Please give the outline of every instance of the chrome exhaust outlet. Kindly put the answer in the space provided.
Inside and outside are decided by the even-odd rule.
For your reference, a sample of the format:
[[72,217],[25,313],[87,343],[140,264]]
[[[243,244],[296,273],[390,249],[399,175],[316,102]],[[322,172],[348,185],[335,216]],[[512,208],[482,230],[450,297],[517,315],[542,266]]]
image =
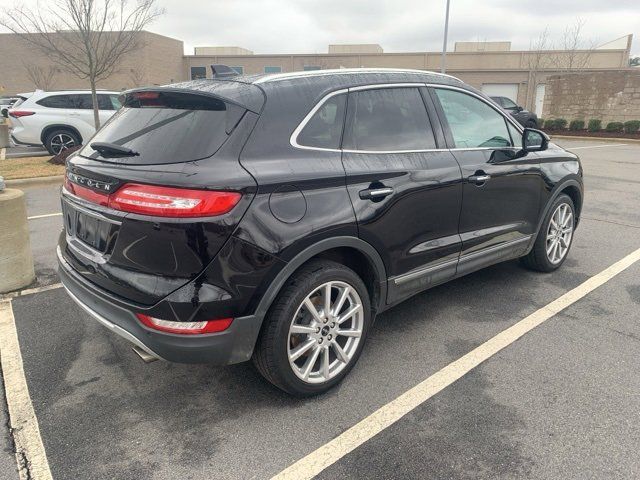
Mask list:
[[134,345],[131,349],[146,363],[151,363],[160,359],[156,356],[150,353],[139,347]]

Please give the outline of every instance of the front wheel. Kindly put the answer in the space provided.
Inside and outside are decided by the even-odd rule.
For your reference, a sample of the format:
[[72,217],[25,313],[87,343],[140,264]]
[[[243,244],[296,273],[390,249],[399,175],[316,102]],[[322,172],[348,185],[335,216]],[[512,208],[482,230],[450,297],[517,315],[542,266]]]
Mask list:
[[524,265],[532,269],[544,272],[554,271],[562,265],[566,259],[572,243],[576,219],[574,203],[568,195],[561,194],[554,202],[546,215],[537,237],[533,248],[529,254],[522,258]]
[[371,320],[371,310],[368,292],[363,282],[357,274],[345,266],[330,261],[315,260],[310,262],[293,275],[272,306],[266,319],[253,359],[254,363],[262,375],[280,389],[297,396],[309,396],[324,393],[343,379],[355,364],[362,350]]

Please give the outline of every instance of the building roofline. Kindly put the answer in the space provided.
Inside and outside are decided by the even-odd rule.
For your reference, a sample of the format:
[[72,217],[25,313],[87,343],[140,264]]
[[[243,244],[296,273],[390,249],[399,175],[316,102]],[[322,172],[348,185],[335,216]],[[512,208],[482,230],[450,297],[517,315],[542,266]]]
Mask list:
[[393,68],[346,68],[342,69],[333,69],[306,71],[301,71],[282,73],[267,74],[252,82],[254,84],[259,84],[298,78],[317,77],[331,75],[369,73],[390,73],[419,74],[423,75],[427,74],[450,78],[463,83],[459,78],[450,75],[426,70],[403,69]]

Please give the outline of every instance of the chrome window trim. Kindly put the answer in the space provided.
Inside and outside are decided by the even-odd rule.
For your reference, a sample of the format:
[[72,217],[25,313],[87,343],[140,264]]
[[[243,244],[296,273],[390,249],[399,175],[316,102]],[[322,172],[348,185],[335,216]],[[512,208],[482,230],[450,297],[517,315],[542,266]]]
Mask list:
[[523,127],[519,124],[509,115],[508,115],[497,106],[490,103],[483,97],[469,90],[463,88],[452,86],[439,84],[427,83],[426,86],[430,88],[436,88],[454,90],[474,97],[478,99],[493,109],[498,113],[510,123],[522,134],[523,132]]
[[439,84],[416,82],[403,82],[401,83],[375,84],[364,85],[342,89],[331,92],[323,97],[311,110],[303,119],[290,136],[290,144],[295,148],[306,150],[340,153],[383,154],[421,153],[432,152],[457,151],[513,150],[521,150],[521,148],[514,146],[498,148],[490,147],[461,147],[434,149],[404,150],[386,150],[382,151],[374,150],[334,149],[306,146],[298,143],[297,138],[299,134],[305,127],[308,122],[313,116],[324,104],[329,99],[336,95],[359,91],[376,89],[381,88],[417,88],[424,87],[450,89],[473,96],[495,110],[521,134],[524,128],[498,108],[490,103],[483,97],[467,89],[453,86]]
[[348,93],[349,89],[341,89],[329,93],[322,98],[303,119],[290,136],[290,143],[293,147],[306,150],[324,151],[331,152],[341,152],[341,149],[333,149],[318,147],[305,146],[298,143],[297,138],[300,133],[315,114],[327,101],[335,96]]

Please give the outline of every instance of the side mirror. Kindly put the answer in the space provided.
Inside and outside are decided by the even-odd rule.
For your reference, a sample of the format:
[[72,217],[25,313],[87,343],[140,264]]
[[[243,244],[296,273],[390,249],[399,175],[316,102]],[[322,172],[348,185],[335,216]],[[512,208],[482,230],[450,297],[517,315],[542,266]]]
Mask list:
[[525,128],[523,132],[522,143],[524,152],[542,151],[547,150],[550,138],[547,134],[537,129]]
[[516,106],[515,110],[518,112],[522,112],[524,109],[524,108],[520,106]]

